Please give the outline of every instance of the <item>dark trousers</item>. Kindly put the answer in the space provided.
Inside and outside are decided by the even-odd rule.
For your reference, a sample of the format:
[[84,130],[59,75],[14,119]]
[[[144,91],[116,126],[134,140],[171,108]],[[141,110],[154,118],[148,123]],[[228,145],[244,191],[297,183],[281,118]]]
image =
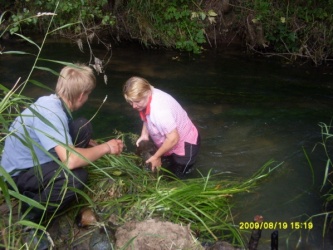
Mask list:
[[[76,198],[76,193],[71,189],[83,189],[85,183],[86,183],[88,175],[86,170],[82,168],[78,168],[73,170],[65,169],[57,164],[55,160],[41,165],[33,167],[19,173],[19,175],[12,177],[17,186],[20,193],[44,205],[48,204],[46,213],[52,213],[57,210],[59,212],[68,206],[70,202]],[[87,147],[92,136],[92,127],[88,120],[84,118],[79,118],[69,123],[70,133],[76,147]]]
[[162,157],[162,166],[168,170],[173,173],[179,178],[184,178],[187,173],[191,172],[193,166],[195,162],[198,155],[201,144],[201,140],[200,135],[198,135],[197,142],[197,144],[192,144],[185,142],[185,154],[186,155],[182,156],[175,154],[171,154],[170,156]]

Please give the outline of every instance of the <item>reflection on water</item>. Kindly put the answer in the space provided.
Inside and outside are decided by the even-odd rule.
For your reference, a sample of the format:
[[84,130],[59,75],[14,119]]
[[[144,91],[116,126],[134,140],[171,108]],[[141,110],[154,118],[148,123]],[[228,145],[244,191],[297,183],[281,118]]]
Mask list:
[[[205,174],[212,169],[214,173],[221,172],[225,173],[225,178],[248,178],[269,160],[274,159],[276,164],[283,163],[269,178],[264,180],[254,192],[234,198],[237,204],[234,209],[235,225],[245,221],[250,222],[256,214],[261,214],[267,222],[303,222],[311,215],[322,212],[322,203],[319,190],[322,180],[326,161],[323,150],[319,147],[312,151],[317,142],[321,141],[319,122],[329,123],[332,116],[333,76],[322,72],[318,69],[293,68],[282,63],[262,58],[251,58],[238,54],[224,53],[212,55],[203,55],[193,58],[173,52],[155,51],[146,51],[136,48],[114,48],[112,61],[107,69],[109,82],[106,86],[101,78],[87,105],[79,113],[92,116],[101,104],[105,95],[109,95],[107,101],[94,120],[95,136],[101,138],[111,135],[114,129],[126,132],[140,133],[141,125],[138,115],[125,101],[121,93],[123,84],[130,76],[137,75],[147,78],[154,86],[172,94],[183,105],[199,128],[202,139],[202,150],[196,166],[201,173]],[[320,219],[314,219],[315,228],[310,231],[285,229],[279,231],[279,249],[295,249],[298,243],[298,249],[329,249],[333,247],[332,242],[321,235],[323,223]],[[85,62],[89,59],[88,55],[82,54],[76,48],[61,44],[51,44],[44,53],[44,57],[62,61]],[[9,85],[22,75],[27,75],[29,65],[10,57],[0,61],[0,73],[3,83]],[[53,88],[57,77],[50,77],[49,73],[37,72],[33,77]],[[270,235],[274,230],[263,230],[259,249],[270,249]],[[35,97],[46,91],[28,88],[25,94]],[[315,171],[314,179],[304,152],[308,154]],[[200,176],[197,172],[191,176]]]

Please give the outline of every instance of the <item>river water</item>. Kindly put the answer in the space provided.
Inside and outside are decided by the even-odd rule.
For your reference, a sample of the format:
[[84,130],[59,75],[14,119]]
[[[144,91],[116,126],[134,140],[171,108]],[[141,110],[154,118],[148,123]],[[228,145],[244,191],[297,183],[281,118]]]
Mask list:
[[[161,50],[146,50],[140,47],[126,46],[113,48],[111,61],[106,69],[108,84],[99,75],[97,89],[92,93],[88,102],[80,112],[86,116],[93,116],[107,94],[107,100],[93,121],[96,138],[103,138],[112,134],[114,129],[124,132],[140,133],[141,123],[137,113],[127,104],[122,96],[122,85],[130,77],[134,75],[145,77],[156,87],[170,93],[181,103],[199,129],[202,137],[202,148],[196,167],[204,175],[210,171],[214,173],[225,173],[226,178],[233,177],[245,179],[250,177],[267,162],[271,160],[275,161],[271,166],[281,165],[252,192],[234,198],[235,204],[233,211],[236,225],[252,221],[255,214],[261,214],[266,222],[278,223],[275,229],[279,229],[279,249],[333,249],[331,232],[323,235],[323,218],[319,217],[312,220],[314,228],[310,230],[292,229],[296,222],[304,222],[312,215],[323,212],[323,202],[320,191],[327,159],[321,146],[314,147],[322,141],[319,123],[323,122],[329,124],[333,114],[333,75],[328,69],[300,66],[296,67],[273,58],[249,56],[240,49],[225,48],[213,53],[207,52],[195,57],[180,53]],[[31,66],[31,57],[2,56],[0,63],[1,82],[8,86],[12,85],[19,76],[25,77]],[[73,44],[50,43],[46,47],[42,56],[49,59],[74,62],[89,62],[89,53],[83,53]],[[53,89],[57,78],[45,72],[37,72],[32,76]],[[270,238],[274,228],[263,229],[258,249],[270,249]],[[26,88],[25,95],[36,97],[48,91],[31,88]],[[24,49],[18,44],[7,44],[7,50]],[[93,53],[102,58],[105,50],[96,48]],[[192,177],[199,176],[198,172],[192,172]],[[51,65],[57,71],[61,66]],[[280,228],[283,223],[287,225],[286,229]],[[306,156],[311,160],[312,169]]]

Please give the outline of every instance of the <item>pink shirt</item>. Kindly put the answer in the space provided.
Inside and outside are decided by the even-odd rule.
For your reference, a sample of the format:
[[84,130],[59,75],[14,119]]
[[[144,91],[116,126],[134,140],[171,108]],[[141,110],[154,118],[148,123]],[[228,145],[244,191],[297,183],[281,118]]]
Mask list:
[[[185,155],[185,142],[192,144],[196,144],[198,135],[198,131],[188,116],[186,112],[174,98],[170,95],[156,88],[152,88],[152,96],[150,104],[148,103],[146,115],[146,123],[149,134],[152,139],[158,148],[161,146],[166,138],[166,135],[173,131],[176,128],[179,134],[179,142],[168,152],[164,155],[169,155],[173,153],[180,155]],[[141,112],[141,116],[143,115]]]

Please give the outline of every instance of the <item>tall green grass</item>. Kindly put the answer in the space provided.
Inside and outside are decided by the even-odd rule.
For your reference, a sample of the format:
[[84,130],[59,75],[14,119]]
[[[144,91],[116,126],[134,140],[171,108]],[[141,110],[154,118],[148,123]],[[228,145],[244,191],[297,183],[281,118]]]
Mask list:
[[[122,157],[106,157],[96,162],[99,168],[89,167],[90,188],[95,191],[88,195],[93,198],[93,208],[104,216],[106,221],[110,215],[116,215],[120,223],[132,220],[140,221],[152,218],[158,218],[167,221],[189,225],[198,238],[206,241],[227,240],[236,245],[242,246],[243,242],[242,235],[238,228],[233,222],[232,205],[233,207],[232,199],[234,195],[253,191],[262,179],[266,178],[279,164],[270,161],[259,169],[251,178],[244,180],[238,179],[234,179],[227,175],[222,174],[202,176],[198,178],[184,180],[180,180],[176,178],[170,177],[171,173],[167,175],[160,175],[155,173],[147,172],[138,167],[136,156],[130,154]],[[100,174],[101,169],[113,177],[113,181]]]
[[[332,176],[333,172],[333,164],[331,156],[333,148],[332,147],[333,132],[332,131],[332,123],[328,124],[321,122],[319,124],[322,140],[315,145],[314,149],[320,147],[320,149],[324,154],[325,160],[323,165],[318,167],[323,168],[324,173],[320,189],[322,193],[323,207],[323,212],[309,216],[306,222],[310,222],[317,218],[321,220],[319,221],[323,221],[322,230],[322,236],[323,238],[327,235],[329,227],[332,225],[333,221],[333,180]],[[314,175],[315,175],[314,171],[314,167],[309,157],[305,151],[304,152],[312,173],[312,181],[315,185]],[[300,234],[300,239],[302,236]]]
[[324,237],[327,233],[330,226],[333,222],[333,179],[332,177],[333,173],[332,150],[333,150],[332,145],[333,135],[332,128],[332,124],[327,124],[323,122],[319,124],[321,130],[322,140],[318,145],[320,145],[325,155],[326,159],[325,165],[321,167],[323,167],[325,171],[324,172],[323,180],[320,191],[321,190],[323,194],[322,196],[324,201],[323,208],[324,206],[324,212],[311,216],[310,220],[316,217],[324,217],[322,236]]
[[[2,50],[0,56],[7,54],[25,56],[34,56],[35,59],[31,66],[30,71],[26,79],[19,78],[12,89],[8,89],[0,82],[1,95],[0,102],[0,119],[1,123],[0,130],[1,135],[0,140],[0,152],[2,152],[6,137],[10,135],[9,131],[9,127],[13,120],[20,115],[21,111],[32,103],[31,99],[22,95],[22,91],[30,86],[30,83],[39,87],[48,88],[40,82],[31,79],[32,72],[36,70],[40,70],[49,72],[58,75],[58,73],[49,68],[42,66],[43,61],[51,62],[63,65],[74,65],[71,63],[40,58],[40,56],[48,36],[57,30],[63,29],[73,24],[67,24],[61,27],[56,27],[55,29],[51,29],[54,18],[59,2],[55,9],[54,13],[39,13],[32,18],[50,16],[49,24],[43,39],[40,45],[22,34],[14,33],[12,35],[20,38],[28,45],[33,46],[36,50],[35,54],[28,53],[24,51],[10,51]],[[23,228],[30,227],[40,229],[46,233],[46,227],[40,223],[38,224],[25,220],[26,213],[33,207],[45,210],[45,207],[52,204],[41,204],[19,193],[18,189],[15,183],[6,171],[0,166],[0,204],[9,211],[0,218],[0,248],[10,249],[31,248],[37,247],[31,242],[25,242],[23,238],[24,233]],[[33,147],[34,142],[29,136],[25,136],[24,142],[31,150],[33,157],[34,153]],[[19,213],[23,202],[31,206],[23,215]],[[13,24],[9,24],[1,33],[0,39],[5,33]],[[0,15],[0,24],[4,23],[5,11]],[[65,165],[60,162],[57,158],[53,158],[66,170],[67,169]],[[63,195],[68,188],[66,184],[63,187]],[[44,123],[48,124],[47,120],[41,117]],[[68,170],[67,174],[72,174]],[[67,147],[69,151],[71,149]]]

